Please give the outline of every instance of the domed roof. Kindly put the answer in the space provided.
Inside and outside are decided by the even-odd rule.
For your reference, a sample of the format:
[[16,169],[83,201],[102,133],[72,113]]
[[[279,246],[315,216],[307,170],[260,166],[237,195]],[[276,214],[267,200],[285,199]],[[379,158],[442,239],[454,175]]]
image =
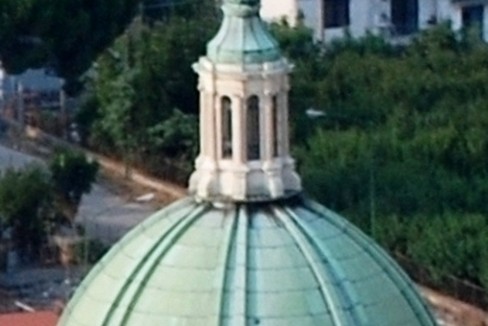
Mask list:
[[260,0],[225,0],[222,8],[224,12],[224,18],[221,27],[217,34],[209,43],[207,47],[207,56],[213,63],[234,64],[257,64],[276,61],[281,58],[281,54],[279,46],[275,40],[270,34],[259,16]]
[[267,326],[348,325],[395,326],[436,325],[412,284],[398,266],[370,239],[346,220],[320,205],[299,195],[286,200],[263,203],[231,203],[222,206],[186,198],[160,211],[134,229],[101,260],[85,279],[65,310],[59,325],[73,326],[174,325],[263,325]]

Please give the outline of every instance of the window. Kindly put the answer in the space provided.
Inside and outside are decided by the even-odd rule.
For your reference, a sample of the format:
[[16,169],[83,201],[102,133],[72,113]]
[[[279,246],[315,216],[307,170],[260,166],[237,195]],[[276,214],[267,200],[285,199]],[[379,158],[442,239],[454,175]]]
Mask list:
[[323,6],[324,24],[324,28],[338,27],[342,27],[350,25],[349,6],[349,0],[324,0]]
[[256,96],[251,96],[247,101],[247,156],[248,160],[256,160],[260,159],[260,125],[259,98]]
[[482,37],[482,31],[484,16],[484,5],[472,5],[468,6],[462,7],[462,23],[464,28],[470,28],[474,29],[480,38]]
[[222,147],[222,158],[232,158],[232,104],[230,98],[225,96],[221,100],[221,113]]
[[278,100],[277,96],[273,96],[272,101],[272,109],[271,113],[272,115],[271,120],[272,118],[272,123],[273,145],[272,143],[273,149],[273,156],[275,157],[279,156],[279,111]]
[[395,29],[395,33],[399,35],[404,35],[412,33],[417,31],[418,27],[418,19],[419,13],[418,4],[418,0],[392,0],[391,5],[391,21]]

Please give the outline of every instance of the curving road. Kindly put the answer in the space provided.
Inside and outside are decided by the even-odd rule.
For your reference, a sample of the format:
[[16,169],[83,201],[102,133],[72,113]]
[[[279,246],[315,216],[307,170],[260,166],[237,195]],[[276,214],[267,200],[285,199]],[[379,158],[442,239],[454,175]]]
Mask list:
[[[101,240],[108,244],[115,242],[131,228],[155,211],[155,209],[148,204],[128,202],[110,191],[99,184],[95,184],[90,194],[84,196],[79,211],[76,221],[84,226],[89,237]],[[42,162],[41,160],[25,154],[0,145],[0,170],[4,170],[10,167],[19,168],[35,161]]]
[[[95,184],[91,193],[85,196],[82,201],[77,218],[77,222],[85,226],[86,231],[89,236],[103,241],[108,244],[114,243],[130,229],[145,218],[155,211],[152,205],[132,202],[128,202],[124,200],[99,184]],[[40,160],[28,155],[10,149],[0,145],[0,171],[9,167],[19,168],[34,161],[42,162]],[[458,322],[453,317],[446,314],[438,314],[437,319],[439,326],[459,326],[463,324]]]
[[29,163],[36,161],[41,162],[37,159],[22,153],[13,150],[0,145],[0,171],[10,167],[18,168],[24,166]]

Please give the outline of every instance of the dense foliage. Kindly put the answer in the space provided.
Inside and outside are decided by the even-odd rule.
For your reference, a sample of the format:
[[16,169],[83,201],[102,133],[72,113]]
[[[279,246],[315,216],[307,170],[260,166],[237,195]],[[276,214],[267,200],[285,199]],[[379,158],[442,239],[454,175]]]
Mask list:
[[99,166],[97,162],[89,159],[81,152],[63,149],[59,149],[49,163],[50,178],[54,194],[55,202],[60,213],[63,212],[63,217],[73,221],[75,217],[83,195],[89,193],[96,178]]
[[[331,44],[325,51],[296,57],[289,51],[297,65],[292,84],[301,87],[292,93],[293,113],[302,117],[295,126],[296,153],[307,190],[321,202],[343,213],[376,237],[391,250],[405,254],[431,269],[434,274],[451,274],[487,286],[488,236],[488,207],[486,203],[488,190],[488,46],[470,35],[457,35],[447,26],[442,26],[425,32],[406,47],[394,46],[372,35],[360,40],[348,39]],[[305,110],[312,107],[323,111],[324,115],[318,118],[306,118]],[[304,88],[307,99],[302,98]],[[316,128],[308,128],[311,122]]]
[[96,177],[98,165],[94,162],[88,161],[86,157],[81,153],[64,150],[55,154],[50,163],[48,168],[38,163],[19,169],[8,169],[0,174],[0,235],[4,235],[8,231],[14,247],[19,252],[22,259],[37,259],[42,245],[47,243],[49,235],[53,235],[60,226],[71,226],[82,196],[90,192],[92,184]]
[[52,229],[51,190],[48,176],[45,170],[39,165],[31,165],[21,171],[10,169],[6,170],[0,174],[0,229],[4,235],[7,232],[14,245],[22,254],[24,258],[36,256],[41,244],[46,240],[46,236]]
[[181,168],[171,175],[187,175],[197,144],[197,120],[195,115],[198,105],[197,77],[190,66],[205,52],[205,44],[215,31],[216,26],[215,11],[212,1],[201,1],[196,11],[193,4],[163,21],[147,24],[137,17],[123,35],[108,49],[100,56],[87,76],[86,85],[88,90],[86,99],[77,119],[82,129],[84,143],[124,158],[128,166],[142,162],[146,167],[155,166],[159,170],[171,161]]
[[[488,207],[485,199],[488,194],[488,75],[488,47],[470,33],[456,34],[446,24],[422,33],[407,46],[391,45],[379,37],[369,36],[359,40],[347,38],[324,47],[313,43],[311,32],[302,26],[291,28],[283,24],[273,24],[270,28],[282,45],[284,53],[295,63],[290,101],[296,157],[308,192],[324,204],[344,214],[392,251],[404,254],[430,269],[433,275],[440,279],[448,273],[488,287]],[[159,172],[165,171],[163,161],[191,162],[197,145],[195,132],[198,95],[196,88],[196,77],[189,67],[204,50],[204,45],[214,32],[215,22],[212,14],[196,16],[178,14],[151,27],[135,21],[126,33],[98,59],[88,76],[87,88],[89,95],[79,116],[80,125],[85,129],[85,140],[92,146],[109,151],[113,149],[130,161],[141,161],[147,166],[155,162]],[[325,115],[313,118],[306,115],[308,109],[322,111]],[[188,172],[188,165],[181,171]]]
[[29,67],[49,65],[63,76],[73,81],[86,70],[99,53],[121,32],[136,11],[138,0],[58,0],[54,1],[46,0],[2,0],[0,4],[0,11],[2,15],[0,22],[0,55],[9,71],[18,71]]

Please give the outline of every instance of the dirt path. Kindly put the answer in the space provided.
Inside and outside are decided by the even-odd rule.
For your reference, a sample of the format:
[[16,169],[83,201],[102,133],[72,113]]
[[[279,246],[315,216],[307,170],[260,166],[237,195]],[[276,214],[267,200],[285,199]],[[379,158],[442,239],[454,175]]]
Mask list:
[[[155,178],[136,170],[132,170],[132,179],[128,179],[124,178],[124,168],[122,164],[98,154],[85,151],[86,154],[96,159],[100,164],[102,168],[99,184],[128,203],[136,201],[142,197],[153,198],[149,201],[144,203],[144,205],[150,205],[154,210],[186,195],[186,189],[180,186]],[[421,291],[427,300],[435,309],[439,318],[440,325],[444,326],[488,326],[488,316],[486,312],[474,307],[426,288],[421,287]],[[11,151],[0,157],[1,164],[8,165],[8,162],[24,163],[26,158],[23,154],[14,154],[18,152]],[[28,153],[37,156],[45,156],[49,150],[41,147],[31,141],[30,145],[23,149]],[[41,153],[33,153],[33,151],[41,151]],[[131,220],[130,225],[137,222]],[[128,227],[132,227],[129,225],[120,227],[118,228]],[[113,223],[112,219],[108,224]]]
[[163,204],[167,204],[186,195],[186,189],[180,186],[152,177],[133,168],[130,179],[125,178],[125,169],[123,165],[119,163],[100,155],[89,153],[88,154],[96,159],[100,164],[102,168],[100,181],[108,188],[128,200],[132,200],[148,193],[153,193],[155,197],[153,201],[159,205]]
[[429,303],[430,305],[434,307],[438,315],[444,323],[439,326],[488,326],[488,313],[480,309],[442,294],[436,291],[421,286],[421,291],[423,295]]

